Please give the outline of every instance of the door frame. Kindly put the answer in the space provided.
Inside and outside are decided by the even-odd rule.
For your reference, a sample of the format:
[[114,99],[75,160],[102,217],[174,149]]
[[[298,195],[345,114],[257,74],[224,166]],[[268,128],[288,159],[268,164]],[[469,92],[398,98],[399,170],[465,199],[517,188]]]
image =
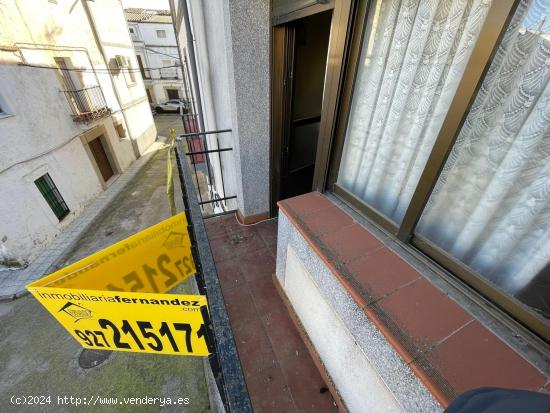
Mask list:
[[288,43],[293,31],[290,22],[332,9],[332,16],[326,66],[321,117],[312,190],[320,191],[324,190],[327,178],[330,148],[332,144],[332,138],[336,123],[336,117],[339,98],[339,94],[349,39],[351,17],[356,0],[335,0],[321,8],[315,5],[302,9],[282,24],[280,19],[274,21],[272,26],[271,63],[271,134],[270,157],[271,162],[270,173],[270,216],[277,216],[277,203],[281,195],[281,181],[283,169],[281,153],[284,148],[285,124],[290,109],[286,99],[291,86],[286,78],[288,63]]
[[[164,87],[167,98],[167,100],[170,100],[181,99],[181,92],[180,88],[176,87]],[[175,98],[169,96],[169,90],[171,91],[175,91],[174,90],[177,92],[177,97]]]
[[104,125],[99,125],[87,131],[81,135],[81,141],[88,156],[94,170],[103,189],[107,188],[107,182],[104,180],[91,149],[88,143],[100,137],[102,145],[112,169],[115,176],[122,173],[122,168],[115,155],[115,153],[110,141],[107,131]]
[[109,181],[115,174],[114,168],[112,166],[106,151],[104,143],[104,136],[102,135],[91,141],[87,144],[90,148],[96,164],[99,168],[102,177],[105,182]]

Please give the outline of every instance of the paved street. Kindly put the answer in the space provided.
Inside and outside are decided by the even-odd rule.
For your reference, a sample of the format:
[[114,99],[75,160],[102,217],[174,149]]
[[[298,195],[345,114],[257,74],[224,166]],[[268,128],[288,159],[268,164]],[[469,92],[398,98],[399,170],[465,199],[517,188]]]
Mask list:
[[[0,303],[0,411],[33,411],[70,412],[78,410],[74,405],[57,406],[57,396],[94,397],[118,397],[119,401],[124,397],[188,397],[191,403],[186,406],[139,406],[93,407],[88,411],[126,411],[130,412],[167,411],[203,412],[209,410],[202,358],[126,353],[112,353],[108,360],[99,366],[86,370],[79,367],[78,358],[82,349],[41,305],[31,295],[13,301]],[[64,266],[169,217],[169,210],[165,193],[166,149],[156,153],[115,199],[113,203],[104,210],[61,262],[57,266]],[[11,395],[51,395],[52,404],[43,406],[12,406],[10,402]],[[190,286],[184,284],[176,288],[177,293],[191,293]]]
[[168,137],[168,130],[173,127],[176,131],[176,134],[182,134],[184,133],[182,120],[180,114],[174,114],[171,113],[167,114],[158,114],[154,115],[154,119],[157,130],[157,134],[160,136]]
[[[154,117],[158,135],[161,136],[168,137],[168,131],[170,128],[174,128],[177,135],[184,133],[182,120],[180,114],[156,114]],[[200,192],[203,198],[203,200],[210,199],[208,191],[207,178],[208,173],[204,162],[200,162],[195,165],[195,169],[189,162],[190,167],[192,170],[196,169],[198,180],[200,187]],[[213,213],[212,209],[210,205],[205,205],[204,207],[205,213],[209,214]],[[197,182],[194,177],[195,187],[197,191]],[[190,161],[190,157],[186,158]],[[192,176],[195,176],[194,172]]]

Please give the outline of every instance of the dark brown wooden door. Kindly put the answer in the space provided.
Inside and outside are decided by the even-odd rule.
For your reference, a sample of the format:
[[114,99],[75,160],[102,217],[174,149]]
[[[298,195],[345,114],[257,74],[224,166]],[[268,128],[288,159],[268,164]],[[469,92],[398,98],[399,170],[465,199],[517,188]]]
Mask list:
[[89,142],[89,146],[97,165],[104,180],[107,181],[114,173],[100,138],[97,138]]

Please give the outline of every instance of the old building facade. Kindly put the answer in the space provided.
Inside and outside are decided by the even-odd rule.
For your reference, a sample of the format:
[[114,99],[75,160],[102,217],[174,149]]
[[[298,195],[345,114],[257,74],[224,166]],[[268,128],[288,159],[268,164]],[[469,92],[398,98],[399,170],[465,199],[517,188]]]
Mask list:
[[156,132],[120,2],[102,0],[93,2],[60,0],[39,2],[20,0],[0,3],[0,214],[2,218],[0,241],[0,264],[12,266],[25,266],[37,252],[71,222],[88,203],[131,165],[156,139]]
[[130,35],[134,46],[141,74],[145,85],[149,102],[153,105],[171,99],[183,98],[183,89],[181,64],[171,17],[169,10],[151,10],[132,8],[126,8],[125,13]]

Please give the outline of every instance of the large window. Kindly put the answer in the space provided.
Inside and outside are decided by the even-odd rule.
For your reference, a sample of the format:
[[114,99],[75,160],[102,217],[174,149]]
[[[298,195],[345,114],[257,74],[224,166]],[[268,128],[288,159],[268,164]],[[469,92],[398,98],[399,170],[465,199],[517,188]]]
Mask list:
[[488,2],[464,1],[387,1],[379,0],[373,10],[372,23],[363,48],[357,75],[356,90],[352,105],[343,158],[338,181],[342,186],[374,207],[397,224],[402,220],[458,85],[489,8]]
[[550,335],[550,21],[550,0],[521,0],[514,10],[514,1],[463,0],[417,1],[379,1],[370,7],[362,37],[342,152],[335,187],[338,193],[356,204],[363,204],[365,211],[380,220],[402,240],[410,242],[441,263],[547,339]]
[[35,179],[35,184],[50,207],[60,222],[70,211],[58,190],[55,184],[47,172],[46,174],[36,180]]
[[509,30],[502,41],[480,90],[461,130],[419,222],[416,231],[507,293],[518,298],[546,319],[550,321],[550,272],[543,270],[550,261],[550,33],[550,22],[546,22],[543,12],[550,13],[550,2],[534,2],[530,9],[523,7],[516,13],[513,30]]

